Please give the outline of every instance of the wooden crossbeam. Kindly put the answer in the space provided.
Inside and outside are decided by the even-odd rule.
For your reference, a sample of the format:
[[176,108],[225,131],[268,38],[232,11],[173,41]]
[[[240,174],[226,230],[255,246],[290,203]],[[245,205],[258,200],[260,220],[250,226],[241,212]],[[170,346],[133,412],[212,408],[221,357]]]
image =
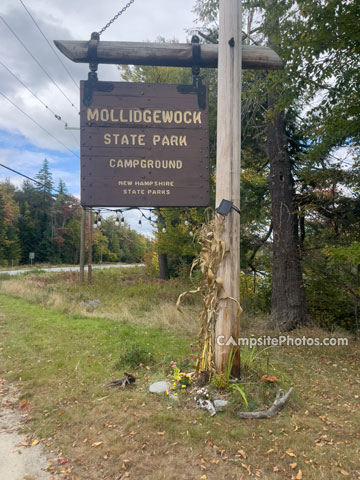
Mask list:
[[[97,48],[97,63],[102,64],[137,65],[167,66],[180,67],[192,67],[192,48],[191,44],[148,43],[134,42],[100,41]],[[260,46],[250,46],[242,45],[242,69],[249,69],[278,70],[283,68],[283,63],[279,56],[271,48]],[[55,40],[54,43],[61,52],[72,61],[80,63],[91,63],[88,54],[88,41],[73,41]],[[218,45],[201,44],[201,54],[199,67],[203,68],[216,68],[218,65]]]

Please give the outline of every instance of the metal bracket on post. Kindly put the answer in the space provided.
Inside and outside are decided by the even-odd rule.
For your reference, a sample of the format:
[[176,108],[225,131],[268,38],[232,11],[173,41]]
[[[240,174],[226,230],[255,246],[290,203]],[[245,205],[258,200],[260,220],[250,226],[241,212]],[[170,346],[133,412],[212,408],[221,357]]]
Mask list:
[[90,106],[92,102],[93,91],[102,91],[109,92],[113,90],[113,85],[109,82],[99,82],[97,74],[98,65],[97,58],[97,49],[99,41],[100,36],[98,32],[94,32],[91,34],[91,38],[88,44],[88,56],[90,72],[88,74],[88,79],[85,83],[84,87],[83,102],[85,106]]
[[200,75],[200,67],[201,49],[199,37],[197,35],[193,35],[191,40],[192,48],[192,72],[193,78],[192,85],[179,85],[177,88],[178,91],[185,94],[190,93],[197,93],[198,99],[198,104],[201,109],[206,109],[206,87],[202,83]]

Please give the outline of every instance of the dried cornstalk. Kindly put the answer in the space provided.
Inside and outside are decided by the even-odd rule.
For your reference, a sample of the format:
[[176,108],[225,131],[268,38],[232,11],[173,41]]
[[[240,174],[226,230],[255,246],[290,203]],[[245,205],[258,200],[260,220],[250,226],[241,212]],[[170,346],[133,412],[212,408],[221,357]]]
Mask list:
[[[200,286],[195,290],[188,291],[181,294],[177,299],[176,307],[181,311],[180,306],[181,300],[185,297],[189,295],[201,294],[203,299],[203,308],[200,314],[200,330],[198,338],[198,357],[196,367],[196,375],[202,372],[208,372],[211,374],[215,372],[215,363],[214,359],[215,345],[215,327],[219,302],[225,298],[220,298],[220,292],[223,285],[222,279],[218,275],[219,266],[223,259],[226,253],[226,249],[225,242],[220,238],[220,234],[223,228],[223,222],[222,217],[216,219],[213,217],[202,226],[197,235],[198,242],[201,246],[200,252],[197,258],[193,261],[190,276],[196,266],[200,268],[202,276]],[[237,301],[232,298],[228,297],[226,298],[235,301],[238,305],[238,316],[240,316],[241,308]]]

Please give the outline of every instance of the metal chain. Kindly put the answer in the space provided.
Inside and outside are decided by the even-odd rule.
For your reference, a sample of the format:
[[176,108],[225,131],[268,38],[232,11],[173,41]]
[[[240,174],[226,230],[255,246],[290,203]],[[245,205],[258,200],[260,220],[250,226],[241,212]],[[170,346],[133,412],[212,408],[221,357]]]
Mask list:
[[98,32],[99,36],[111,25],[118,19],[118,17],[122,15],[131,5],[136,0],[130,0],[112,19]]

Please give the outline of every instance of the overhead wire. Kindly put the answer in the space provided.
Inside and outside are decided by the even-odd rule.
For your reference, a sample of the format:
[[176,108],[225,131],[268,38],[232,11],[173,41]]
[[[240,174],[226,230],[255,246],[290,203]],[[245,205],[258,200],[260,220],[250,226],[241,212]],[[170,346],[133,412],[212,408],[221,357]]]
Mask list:
[[[37,96],[20,78],[8,67],[0,60],[0,65],[7,70],[7,72],[13,76],[25,89],[29,91],[31,95],[39,101],[47,110],[53,114],[56,119],[63,122],[65,126],[69,125],[63,120],[61,115],[59,115],[53,111],[51,107],[50,107]],[[74,139],[77,140],[74,135],[73,136]]]
[[45,132],[51,137],[58,143],[61,145],[68,151],[75,156],[75,157],[80,158],[78,154],[77,154],[68,147],[60,140],[56,137],[50,132],[41,125],[28,114],[23,110],[14,102],[10,99],[2,92],[0,90],[0,95],[1,95],[10,103],[28,118],[41,129]]
[[[48,186],[29,176],[20,172],[5,165],[0,163],[0,166],[21,176],[43,187],[48,188]],[[70,198],[73,198],[73,195],[65,193],[61,193],[59,190],[55,188],[52,188],[52,191],[59,193]],[[51,192],[50,193],[52,196]]]
[[79,85],[73,77],[60,57],[43,32],[33,16],[32,15],[22,0],[20,0],[20,2],[25,10],[28,14],[36,26],[47,43],[67,73],[77,88],[80,89]]
[[79,113],[78,109],[57,83],[56,82],[50,75],[36,58],[27,47],[24,43],[18,36],[15,32],[2,16],[0,14],[0,17],[3,22],[19,42],[28,53],[33,59],[45,74],[66,99],[77,112],[78,113]]
[[[37,96],[23,81],[2,62],[0,60],[0,63],[8,72],[10,74],[26,89],[30,92],[30,94],[34,96],[45,108],[53,114],[56,119],[63,122],[65,127],[69,124],[63,120],[61,115],[59,115],[56,113]],[[70,131],[70,132],[74,140],[77,142],[78,140],[75,136],[71,130]]]

